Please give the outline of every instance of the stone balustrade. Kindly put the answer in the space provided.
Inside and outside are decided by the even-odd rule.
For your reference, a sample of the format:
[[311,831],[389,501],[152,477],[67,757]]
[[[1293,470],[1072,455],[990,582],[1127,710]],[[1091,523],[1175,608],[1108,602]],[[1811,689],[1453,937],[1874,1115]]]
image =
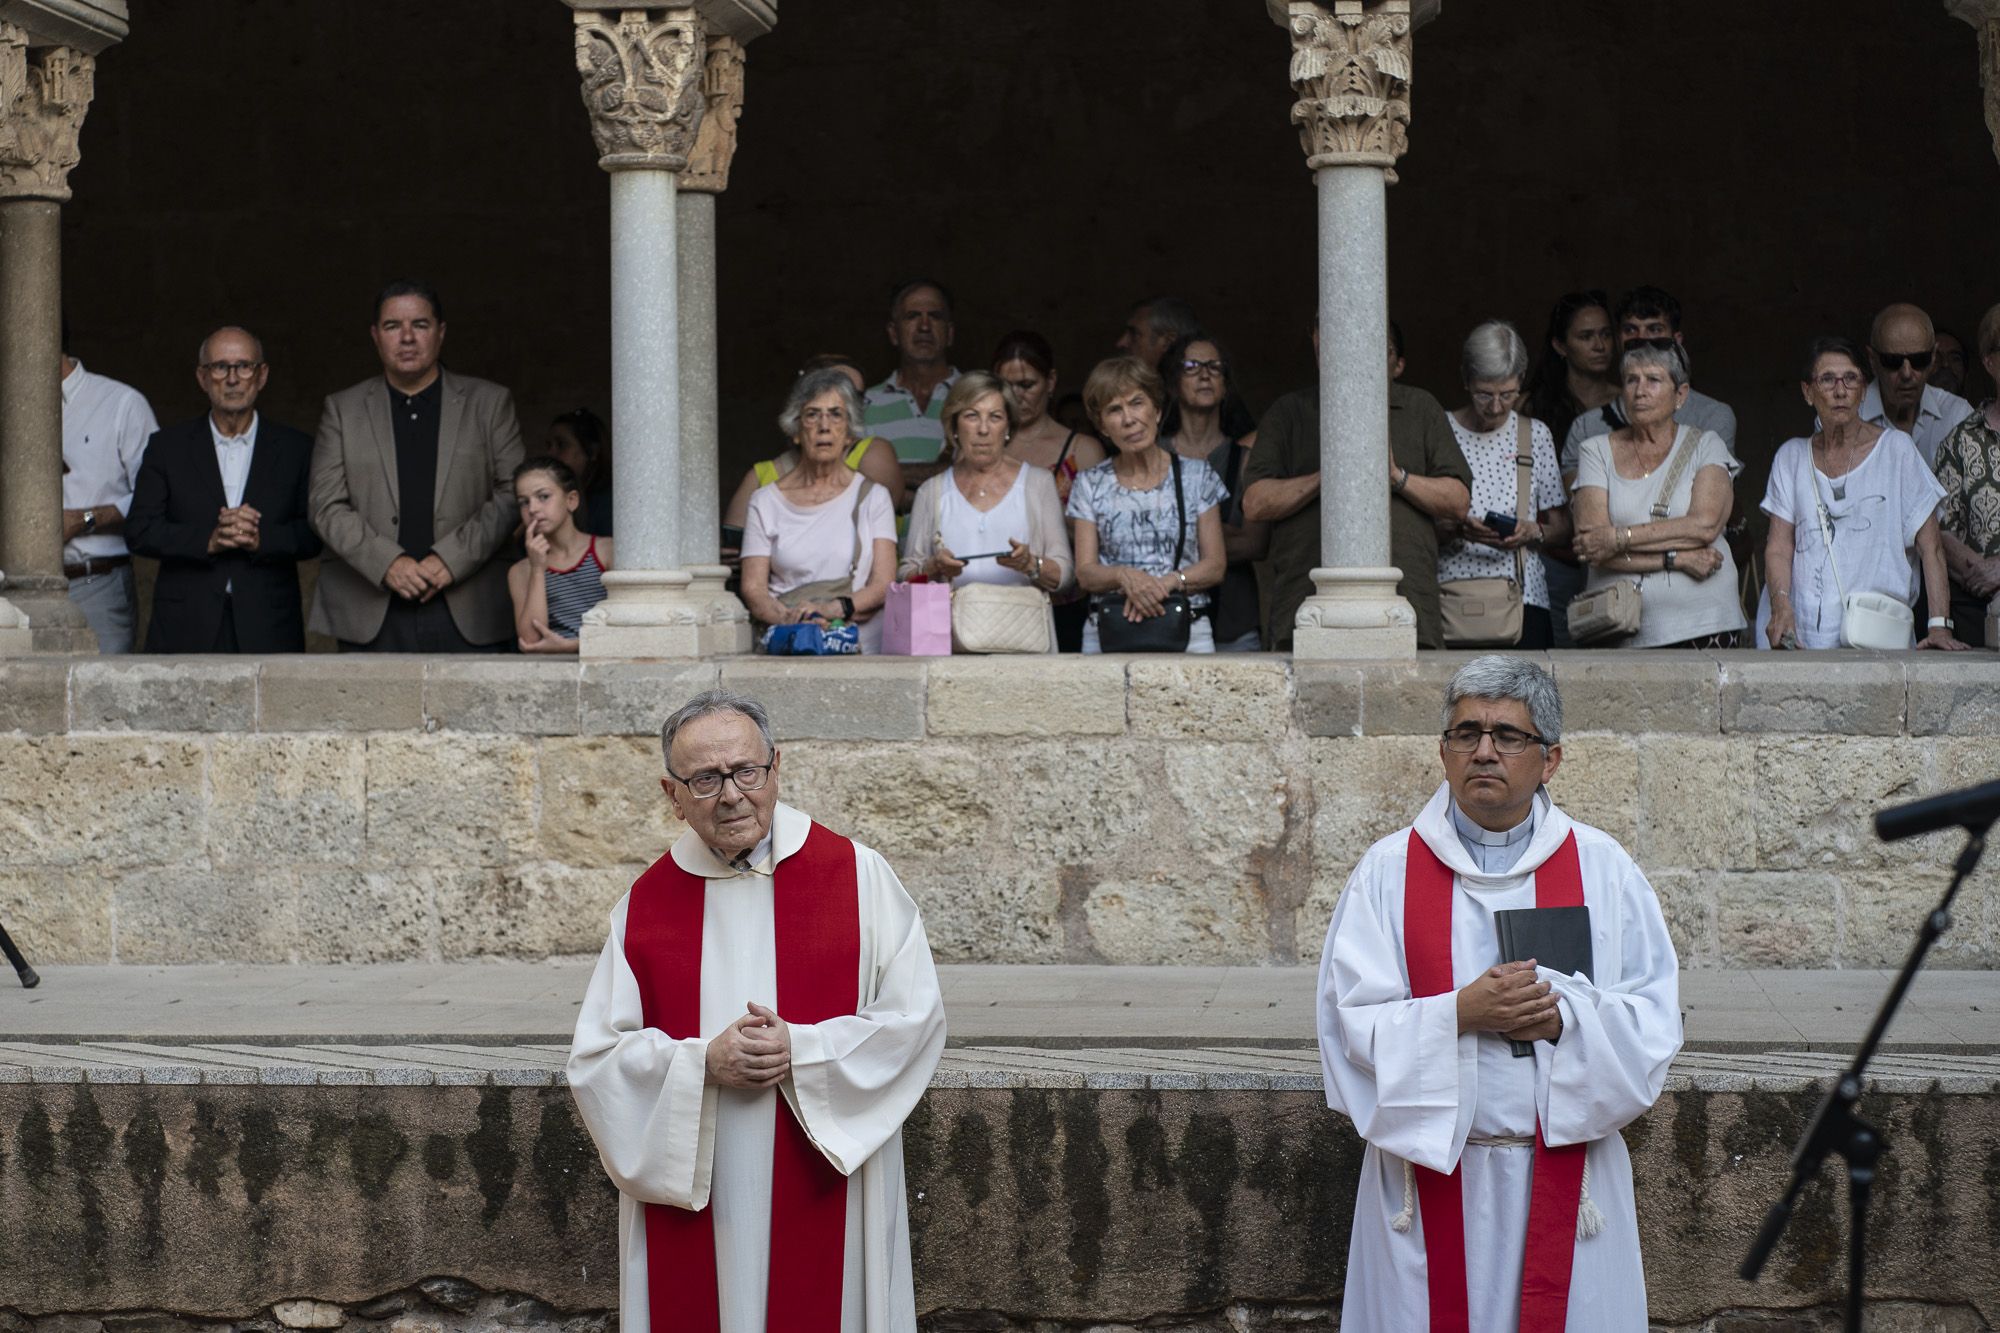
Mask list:
[[[1287,963],[1314,961],[1340,885],[1366,845],[1405,822],[1439,781],[1435,736],[1443,684],[1465,655],[1440,653],[1411,662],[1319,664],[1281,657],[598,661],[303,656],[267,659],[26,659],[0,663],[0,919],[43,962],[368,961],[594,953],[608,907],[677,832],[659,790],[658,722],[688,695],[721,682],[767,701],[781,737],[786,798],[886,853],[921,903],[941,959],[992,962]],[[2000,663],[1988,655],[1550,653],[1565,694],[1568,736],[1556,799],[1631,847],[1656,887],[1688,967],[1876,967],[1899,961],[1957,846],[1949,835],[1881,845],[1867,822],[1878,806],[1992,778],[2000,768]],[[1968,888],[1935,966],[2000,967],[2000,896],[1989,873]]]

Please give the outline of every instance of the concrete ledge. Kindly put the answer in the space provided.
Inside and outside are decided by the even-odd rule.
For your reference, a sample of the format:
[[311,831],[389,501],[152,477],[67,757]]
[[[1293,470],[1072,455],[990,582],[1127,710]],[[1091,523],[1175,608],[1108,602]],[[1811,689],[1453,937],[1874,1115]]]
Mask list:
[[[1733,733],[1778,732],[1856,736],[1895,736],[1903,734],[1907,700],[1903,658],[1917,656],[1856,651],[1827,651],[1808,653],[1730,655],[1721,666],[1721,729]],[[1975,664],[1991,669],[1996,665],[1990,661]],[[1989,677],[2000,683],[2000,671]]]
[[1549,659],[1563,698],[1565,731],[1713,734],[1720,730],[1718,655],[1685,651],[1610,653],[1573,650],[1550,653]]
[[268,658],[261,663],[259,728],[266,731],[421,731],[424,725],[423,689],[426,657],[360,654]]
[[68,729],[69,704],[68,700],[70,663],[61,659],[39,658],[0,658],[0,732],[35,734],[61,733]]
[[577,664],[543,658],[465,657],[440,657],[428,663],[424,677],[423,706],[425,719],[432,728],[484,733],[505,732],[530,735],[569,735],[578,732],[580,713],[580,672]]
[[76,663],[71,670],[71,731],[211,732],[252,730],[256,724],[259,664],[255,659],[197,657],[123,661],[108,658]]
[[817,659],[754,658],[721,659],[720,684],[755,696],[765,704],[781,741],[789,739],[861,740],[917,740],[925,735],[925,660],[920,658],[864,657]]
[[[566,1089],[556,1084],[560,1052],[463,1048],[421,1051],[421,1061],[373,1050],[143,1051],[57,1075],[63,1056],[11,1051],[1,1058],[39,1080],[0,1082],[1,1310],[39,1318],[69,1312],[165,1310],[199,1321],[248,1320],[281,1301],[354,1306],[413,1288],[470,1311],[481,1289],[515,1291],[565,1311],[615,1306],[616,1199]],[[1337,1308],[1361,1145],[1348,1124],[1325,1108],[1312,1051],[955,1051],[903,1131],[918,1309],[938,1328],[1272,1326],[1198,1321],[1227,1305]],[[1706,1070],[1676,1079],[1659,1104],[1623,1132],[1632,1157],[1653,1321],[1685,1328],[1732,1309],[1821,1307],[1837,1299],[1843,1278],[1831,1168],[1756,1288],[1734,1278],[1745,1240],[1788,1176],[1790,1148],[1816,1106],[1826,1061],[1791,1068]],[[1886,1079],[1869,1093],[1868,1112],[1890,1146],[1874,1196],[1870,1297],[1992,1313],[2000,1309],[2000,1244],[1979,1172],[2000,1125],[1991,1070]],[[480,1328],[520,1326],[535,1303]],[[288,1312],[311,1323],[321,1308],[301,1303]],[[391,1070],[410,1070],[431,1082],[395,1082]]]

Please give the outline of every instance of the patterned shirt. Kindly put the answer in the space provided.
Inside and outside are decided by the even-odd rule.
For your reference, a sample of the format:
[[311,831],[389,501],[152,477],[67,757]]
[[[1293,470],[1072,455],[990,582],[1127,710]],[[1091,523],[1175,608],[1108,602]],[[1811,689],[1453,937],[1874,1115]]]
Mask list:
[[[1093,523],[1097,529],[1100,564],[1135,567],[1159,577],[1196,563],[1200,556],[1197,531],[1199,516],[1228,499],[1223,481],[1204,460],[1180,459],[1180,477],[1186,517],[1178,567],[1175,562],[1177,501],[1171,464],[1160,484],[1148,490],[1131,490],[1118,483],[1111,458],[1077,475],[1067,507],[1067,517]],[[1205,606],[1209,599],[1204,591],[1189,594],[1190,605]]]
[[898,373],[866,391],[864,406],[865,433],[885,438],[894,447],[899,462],[920,464],[937,461],[943,447],[944,431],[941,415],[944,401],[960,372],[952,367],[944,380],[933,389],[926,407],[920,410],[913,394],[899,382]]
[[1935,460],[1935,475],[1947,491],[1938,511],[1940,527],[1965,543],[1983,558],[2000,554],[2000,433],[1988,425],[1984,412],[1976,412],[1959,423],[1938,445]]

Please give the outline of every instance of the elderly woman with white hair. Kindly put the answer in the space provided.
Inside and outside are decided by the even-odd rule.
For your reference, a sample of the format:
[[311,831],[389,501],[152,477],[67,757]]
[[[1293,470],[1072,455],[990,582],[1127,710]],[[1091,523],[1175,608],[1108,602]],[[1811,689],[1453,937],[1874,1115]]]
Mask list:
[[1571,606],[1573,630],[1592,595],[1622,581],[1634,585],[1639,596],[1636,627],[1618,629],[1591,641],[1617,647],[1735,648],[1746,625],[1738,590],[1736,567],[1723,534],[1733,506],[1733,479],[1742,467],[1718,434],[1673,419],[1689,395],[1690,366],[1683,347],[1636,344],[1624,353],[1619,370],[1627,425],[1583,442],[1574,489],[1575,551],[1591,567],[1584,594]]
[[749,504],[742,547],[741,595],[753,618],[766,625],[841,620],[858,623],[862,652],[879,652],[881,630],[877,618],[896,567],[896,530],[892,503],[886,489],[844,465],[844,457],[856,443],[863,402],[850,376],[836,367],[803,374],[794,383],[777,424],[799,449],[800,463],[775,483],[756,490]]
[[[1514,646],[1535,650],[1550,648],[1553,640],[1547,579],[1538,548],[1566,543],[1572,528],[1552,431],[1545,424],[1521,413],[1529,358],[1526,343],[1510,323],[1491,320],[1475,328],[1462,348],[1462,377],[1470,402],[1450,414],[1452,430],[1473,474],[1469,510],[1463,517],[1439,521],[1439,576],[1448,646]],[[1518,627],[1510,606],[1519,601]],[[1494,608],[1505,605],[1507,614],[1494,615]]]

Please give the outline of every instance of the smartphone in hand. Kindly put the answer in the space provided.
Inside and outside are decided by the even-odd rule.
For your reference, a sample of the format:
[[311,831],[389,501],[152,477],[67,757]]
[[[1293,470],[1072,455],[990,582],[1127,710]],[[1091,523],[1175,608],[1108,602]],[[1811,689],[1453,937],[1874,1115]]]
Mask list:
[[1486,527],[1503,537],[1512,536],[1517,526],[1517,520],[1515,516],[1488,510],[1481,520]]

